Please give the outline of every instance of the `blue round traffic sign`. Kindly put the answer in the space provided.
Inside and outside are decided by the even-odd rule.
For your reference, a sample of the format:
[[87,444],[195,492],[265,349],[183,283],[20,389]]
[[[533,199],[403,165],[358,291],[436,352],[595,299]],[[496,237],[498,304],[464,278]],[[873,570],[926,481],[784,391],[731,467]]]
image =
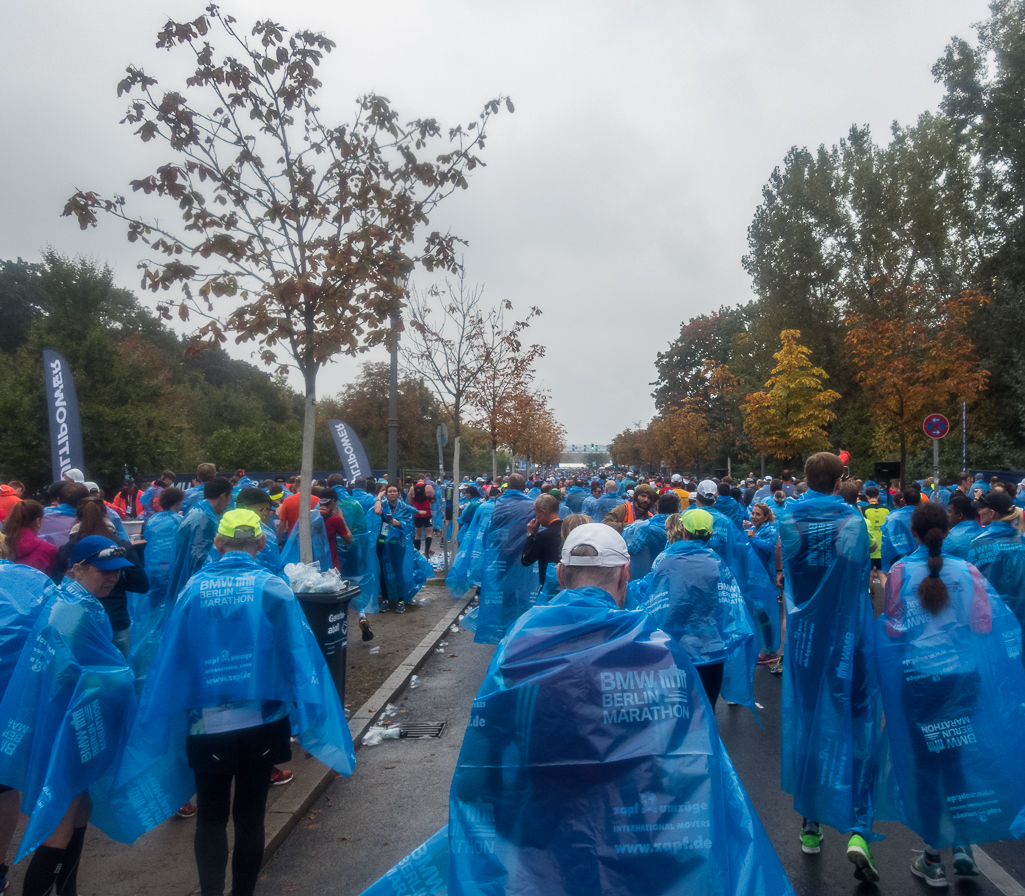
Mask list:
[[931,438],[937,439],[945,437],[949,433],[950,425],[948,419],[944,416],[940,414],[931,414],[923,421],[923,429],[926,435]]

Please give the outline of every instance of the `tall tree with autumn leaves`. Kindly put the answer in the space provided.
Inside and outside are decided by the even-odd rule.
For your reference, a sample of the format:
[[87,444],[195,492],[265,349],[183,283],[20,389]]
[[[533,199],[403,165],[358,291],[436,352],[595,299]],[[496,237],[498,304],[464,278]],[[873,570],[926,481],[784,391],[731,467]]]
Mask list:
[[906,472],[908,441],[920,431],[927,414],[948,411],[963,401],[972,401],[982,390],[990,373],[978,362],[976,348],[967,334],[967,323],[973,310],[987,303],[989,298],[971,289],[947,300],[921,285],[888,284],[875,310],[849,314],[847,320],[846,350],[855,368],[855,379],[869,395],[876,424],[876,448],[885,452],[888,434],[897,437],[903,478]]
[[[506,97],[491,99],[473,122],[445,130],[434,118],[405,121],[382,95],[362,95],[348,123],[325,122],[317,103],[322,84],[316,71],[335,43],[310,29],[290,32],[270,19],[243,30],[213,2],[193,21],[168,20],[157,36],[157,47],[175,54],[193,71],[177,88],[161,89],[156,78],[132,65],[117,90],[131,98],[125,119],[141,140],[166,145],[171,159],[149,176],[130,182],[133,192],[159,197],[181,217],[151,218],[135,210],[123,195],[107,198],[82,190],[70,198],[64,211],[88,229],[104,214],[126,224],[128,241],[147,247],[154,257],[142,259],[143,286],[156,292],[175,288],[181,295],[159,306],[164,317],[197,315],[204,321],[197,335],[215,345],[228,339],[255,344],[263,363],[284,370],[292,366],[302,375],[305,389],[301,492],[305,501],[310,491],[316,416],[317,373],[338,353],[357,354],[396,337],[387,324],[406,298],[403,283],[412,268],[458,271],[455,235],[430,230],[429,219],[440,202],[468,185],[468,176],[479,164],[489,122],[501,107],[514,108]],[[308,519],[300,518],[301,558],[312,559]]]
[[825,449],[829,444],[825,426],[837,416],[830,406],[840,397],[839,393],[825,388],[823,383],[828,377],[824,370],[812,364],[809,349],[800,344],[800,330],[785,330],[780,334],[781,348],[774,355],[776,364],[766,385],[766,391],[749,394],[743,405],[744,424],[756,450],[789,463],[805,454]]

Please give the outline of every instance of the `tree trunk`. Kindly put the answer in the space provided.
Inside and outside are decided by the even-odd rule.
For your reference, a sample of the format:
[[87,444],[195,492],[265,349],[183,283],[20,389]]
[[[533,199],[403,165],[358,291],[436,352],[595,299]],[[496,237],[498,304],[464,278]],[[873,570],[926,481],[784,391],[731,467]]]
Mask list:
[[900,488],[902,492],[905,488],[906,468],[906,433],[901,430],[899,439],[900,441],[900,458],[901,462],[900,483]]
[[[452,531],[451,544],[456,546],[459,531],[458,522],[460,471],[460,436],[456,435],[454,441],[453,464],[453,494]],[[449,557],[446,551],[445,568],[447,572],[449,565]],[[457,433],[459,428],[457,421],[456,427]]]
[[306,396],[304,402],[304,419],[301,464],[300,495],[300,509],[298,518],[299,530],[300,562],[304,564],[313,563],[310,517],[310,503],[316,417],[315,374],[306,373]]
[[497,442],[493,441],[492,444],[492,481],[493,483],[497,481]]

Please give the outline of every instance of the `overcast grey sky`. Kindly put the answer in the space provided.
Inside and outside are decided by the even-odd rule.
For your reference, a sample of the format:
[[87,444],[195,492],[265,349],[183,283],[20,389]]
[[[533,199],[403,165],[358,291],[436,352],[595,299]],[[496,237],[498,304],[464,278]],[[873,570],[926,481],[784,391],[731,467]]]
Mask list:
[[[388,96],[404,120],[430,115],[446,126],[472,120],[485,101],[501,93],[511,96],[517,112],[494,119],[485,159],[466,191],[439,208],[431,225],[467,238],[467,280],[485,284],[485,297],[544,310],[531,335],[549,349],[536,372],[572,442],[606,442],[625,427],[651,419],[655,359],[690,317],[751,299],[750,281],[740,264],[760,190],[790,147],[835,144],[855,124],[868,124],[882,143],[893,120],[909,125],[942,97],[929,71],[953,34],[973,39],[971,25],[989,15],[984,0],[789,0],[643,2],[349,2],[251,0],[221,5],[243,23],[271,16],[286,27],[322,30],[339,45],[322,68],[322,107],[347,122],[355,97],[372,90]],[[163,161],[120,124],[126,104],[115,92],[128,62],[158,76],[169,71],[170,57],[154,48],[154,36],[167,17],[195,18],[204,2],[117,0],[52,0],[6,6],[0,48],[5,70],[0,89],[5,138],[0,146],[0,258],[38,260],[45,246],[110,264],[119,285],[138,291],[138,252],[113,220],[84,235],[72,220],[59,218],[64,202],[78,187],[112,195]],[[318,389],[325,397],[345,388],[362,360],[387,358],[381,349],[356,361],[344,359],[322,373]]]

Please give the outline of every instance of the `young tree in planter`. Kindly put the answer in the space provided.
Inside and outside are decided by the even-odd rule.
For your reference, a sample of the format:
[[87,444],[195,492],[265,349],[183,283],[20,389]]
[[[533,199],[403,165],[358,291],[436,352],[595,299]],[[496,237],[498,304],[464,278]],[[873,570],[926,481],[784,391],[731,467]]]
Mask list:
[[[409,372],[429,383],[441,404],[453,419],[453,483],[457,490],[459,484],[461,423],[468,393],[477,383],[482,373],[491,363],[492,334],[502,330],[502,314],[513,306],[508,301],[486,311],[482,307],[483,286],[466,287],[465,273],[460,271],[455,286],[446,278],[445,288],[432,287],[424,292],[413,289],[408,298],[406,315],[408,327],[402,348],[403,364]],[[458,541],[458,512],[453,507],[452,540]]]
[[[305,388],[301,493],[305,502],[311,488],[317,372],[339,351],[354,355],[387,340],[389,315],[402,307],[404,278],[417,263],[427,269],[458,270],[455,236],[428,231],[429,215],[440,201],[467,184],[467,174],[478,165],[488,123],[506,98],[488,101],[477,121],[445,131],[433,118],[403,123],[386,98],[371,93],[359,99],[350,124],[324,124],[315,98],[321,86],[315,71],[334,42],[310,30],[292,33],[270,20],[255,23],[248,36],[213,3],[193,22],[168,21],[157,37],[157,48],[193,54],[196,69],[179,90],[159,91],[156,79],[130,65],[118,92],[132,97],[125,120],[143,141],[164,140],[175,156],[152,175],[131,182],[132,190],[174,200],[182,217],[179,226],[138,216],[123,195],[108,199],[80,190],[67,203],[64,214],[75,216],[83,229],[95,225],[100,211],[126,222],[129,241],[145,243],[157,256],[142,262],[143,286],[156,292],[180,286],[183,298],[158,306],[166,319],[175,304],[183,321],[195,312],[204,320],[198,334],[212,344],[224,342],[230,332],[239,343],[255,341],[265,364],[299,369]],[[312,559],[307,514],[300,514],[300,542],[303,561]],[[227,47],[223,54],[211,44],[213,31]]]
[[508,444],[504,437],[516,428],[514,397],[528,391],[533,380],[534,362],[544,356],[546,348],[535,343],[524,348],[521,337],[533,318],[541,314],[540,308],[532,307],[526,317],[507,329],[504,324],[504,308],[499,307],[498,326],[485,333],[485,339],[475,344],[476,353],[488,359],[467,396],[467,404],[476,412],[470,422],[488,433],[491,442],[492,464],[492,478],[497,479],[497,456],[499,444]]

